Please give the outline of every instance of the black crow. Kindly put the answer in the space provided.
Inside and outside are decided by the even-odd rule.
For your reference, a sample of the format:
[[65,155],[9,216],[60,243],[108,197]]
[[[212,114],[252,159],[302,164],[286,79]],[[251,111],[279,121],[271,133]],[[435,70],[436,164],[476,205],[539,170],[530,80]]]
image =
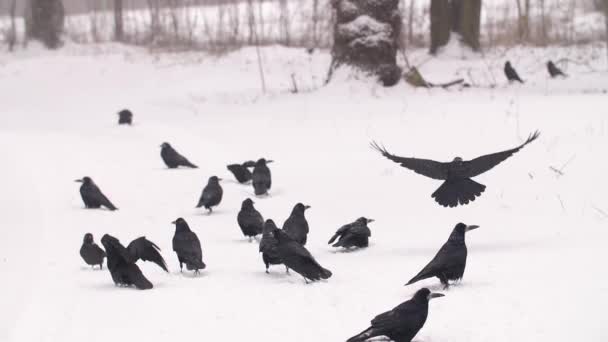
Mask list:
[[211,214],[212,210],[213,212],[212,207],[217,206],[221,202],[223,194],[223,190],[219,183],[223,179],[213,176],[208,179],[208,183],[204,188],[196,208],[205,207]]
[[255,164],[252,176],[252,182],[254,189],[255,195],[259,196],[262,195],[267,194],[271,187],[271,173],[267,165],[268,164],[273,162],[273,160],[267,160],[261,157]]
[[192,163],[186,158],[181,155],[168,143],[164,142],[161,146],[161,156],[164,162],[168,168],[176,168],[182,166],[193,168],[199,168]]
[[482,156],[469,161],[465,161],[461,158],[457,157],[451,162],[438,162],[433,160],[401,157],[389,153],[384,147],[380,147],[377,143],[372,142],[372,147],[387,158],[415,172],[430,178],[440,180],[444,180],[444,182],[432,195],[436,202],[445,207],[456,207],[458,204],[465,205],[472,201],[485,190],[485,186],[470,179],[488,171],[508,158],[528,144],[537,139],[540,133],[536,131],[528,137],[526,141],[518,147],[505,151]]
[[168,273],[168,270],[165,261],[159,252],[160,250],[155,244],[143,237],[138,238],[132,241],[126,248],[114,237],[106,233],[102,238],[101,241],[105,248],[107,255],[107,266],[111,274],[114,283],[119,286],[129,286],[133,285],[137,288],[142,290],[154,288],[152,284],[143,274],[136,263],[140,259],[146,261],[151,261],[155,263]]
[[376,316],[371,322],[371,326],[359,334],[348,339],[347,342],[362,342],[378,336],[387,336],[391,341],[400,342],[410,342],[424,325],[428,315],[428,304],[431,299],[444,296],[443,294],[437,293],[432,293],[428,288],[422,288],[415,293],[412,299],[402,303],[391,310]]
[[227,169],[233,174],[239,183],[245,183],[249,182],[252,178],[252,174],[249,168],[255,166],[255,162],[251,161],[248,161],[242,164],[233,164],[227,165]]
[[202,259],[202,253],[201,244],[196,234],[192,231],[190,229],[186,221],[183,218],[179,218],[171,223],[175,225],[175,232],[172,243],[174,252],[176,252],[180,266],[180,273],[183,269],[183,264],[185,263],[188,270],[193,270],[198,274],[200,269],[205,269],[206,266]]
[[421,280],[433,277],[437,277],[445,288],[449,288],[449,281],[461,280],[465,271],[467,255],[467,248],[465,242],[465,233],[479,227],[475,225],[468,226],[462,223],[458,223],[453,230],[447,242],[441,248],[432,260],[413,278],[406,284],[406,286]]
[[125,109],[118,112],[119,118],[119,122],[118,120],[119,125],[126,124],[131,125],[132,123],[132,121],[133,115],[131,111],[127,109]]
[[276,225],[273,220],[270,219],[265,221],[263,228],[263,233],[262,238],[259,245],[259,251],[262,255],[263,261],[266,267],[266,273],[269,273],[269,266],[274,265],[283,264],[279,256],[277,249],[278,242],[274,235],[274,231],[279,229]]
[[74,181],[81,183],[80,192],[81,196],[86,208],[91,208],[95,209],[99,208],[103,206],[112,211],[118,210],[100,190],[90,177],[82,177],[84,178]]
[[283,224],[283,230],[296,241],[301,244],[305,245],[307,241],[307,235],[309,232],[309,226],[307,221],[305,217],[305,211],[311,207],[298,202],[292,210],[291,214]]
[[80,250],[80,254],[83,259],[85,263],[93,267],[95,265],[99,265],[100,269],[103,269],[103,261],[106,256],[105,251],[98,246],[94,241],[92,233],[86,233],[83,239],[83,243]]
[[262,216],[254,207],[254,203],[251,199],[247,198],[242,203],[241,209],[237,216],[237,220],[238,224],[241,229],[244,236],[249,238],[250,243],[253,237],[263,233],[264,221]]
[[357,247],[361,248],[368,247],[369,242],[369,238],[371,235],[371,231],[367,225],[375,220],[362,217],[353,222],[345,225],[336,231],[336,232],[328,242],[328,244],[332,244],[339,236],[339,240],[332,247],[342,247],[346,248]]
[[322,279],[327,279],[332,276],[332,272],[324,268],[319,264],[305,247],[291,238],[287,233],[277,228],[273,233],[275,238],[277,241],[277,250],[279,257],[284,265],[288,268],[293,270],[304,278],[305,282],[308,283],[308,280],[315,281]]
[[524,82],[519,76],[515,69],[514,69],[511,64],[508,60],[505,64],[504,68],[504,72],[509,82],[517,81],[523,84]]
[[554,78],[558,76],[567,77],[567,75],[552,62],[554,61],[549,60],[547,63],[547,68],[549,73],[552,78]]

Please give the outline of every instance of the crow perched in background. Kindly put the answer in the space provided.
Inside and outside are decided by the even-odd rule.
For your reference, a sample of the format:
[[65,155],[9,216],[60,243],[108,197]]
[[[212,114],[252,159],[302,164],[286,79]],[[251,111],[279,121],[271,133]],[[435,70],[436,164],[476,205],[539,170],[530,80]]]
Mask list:
[[519,76],[515,69],[514,69],[511,64],[508,60],[505,64],[504,68],[504,72],[509,82],[517,81],[523,84],[524,82]]
[[142,290],[154,288],[152,284],[143,274],[136,263],[140,259],[146,261],[151,261],[155,263],[168,273],[168,270],[165,261],[159,252],[160,250],[155,244],[143,237],[138,238],[132,241],[126,248],[114,237],[106,233],[101,240],[106,250],[107,256],[107,266],[116,285],[125,286],[129,286],[133,285],[137,288]]
[[277,228],[273,233],[275,238],[277,241],[277,251],[280,259],[286,267],[293,270],[304,278],[305,282],[308,283],[308,280],[315,281],[322,279],[327,279],[332,276],[332,272],[324,268],[318,263],[304,246],[294,240],[285,232]]
[[242,203],[241,209],[237,216],[237,220],[238,224],[241,229],[244,236],[249,238],[250,243],[253,237],[263,233],[264,221],[262,216],[254,207],[254,203],[251,199],[247,198]]
[[458,223],[453,230],[447,242],[441,248],[432,260],[413,278],[406,284],[406,286],[421,280],[433,277],[437,277],[446,290],[449,286],[449,280],[453,281],[462,279],[466,267],[467,249],[465,242],[465,233],[480,227],[475,225],[468,226],[462,223]]
[[309,232],[309,226],[307,221],[305,217],[305,211],[311,207],[298,202],[292,210],[291,214],[283,224],[283,230],[293,239],[300,244],[305,245],[307,241],[307,235]]
[[269,273],[269,265],[275,265],[282,264],[280,257],[277,250],[278,241],[274,236],[274,231],[279,229],[274,222],[275,221],[268,219],[264,224],[263,229],[263,233],[262,238],[259,245],[259,251],[262,255],[263,261],[266,267],[266,273]]
[[118,210],[100,190],[90,177],[84,177],[81,179],[75,180],[75,182],[83,183],[80,188],[80,192],[81,196],[86,208],[90,208],[95,209],[99,208],[103,206],[112,211]]
[[127,109],[125,109],[118,112],[119,118],[119,122],[118,120],[119,125],[126,124],[131,125],[132,123],[132,121],[133,115],[131,111]]
[[336,232],[328,242],[328,244],[332,244],[339,236],[339,240],[332,247],[343,247],[347,249],[353,247],[357,247],[361,248],[368,247],[369,242],[369,238],[371,235],[371,231],[367,225],[369,223],[373,222],[373,219],[368,219],[364,217],[361,217],[354,222],[345,225],[336,231]]
[[194,270],[197,275],[201,269],[205,269],[206,266],[202,259],[202,253],[201,244],[196,234],[192,231],[190,229],[186,221],[181,217],[171,223],[175,225],[175,232],[172,243],[174,252],[176,252],[180,266],[180,273],[183,269],[183,264],[185,263],[188,270]]
[[547,68],[549,73],[552,78],[554,78],[558,76],[567,77],[567,75],[552,62],[554,61],[549,60],[547,63]]
[[83,239],[83,243],[80,249],[80,254],[85,263],[93,267],[95,265],[99,265],[100,269],[103,269],[103,261],[106,256],[105,251],[98,246],[94,241],[92,233],[86,233]]
[[168,143],[164,142],[161,146],[161,156],[164,162],[168,168],[176,168],[179,166],[183,166],[193,168],[198,168],[198,166],[194,165],[187,159],[181,155]]
[[271,173],[267,165],[268,164],[273,162],[273,160],[267,160],[261,157],[255,164],[252,176],[252,183],[254,188],[254,192],[256,196],[267,194],[271,187]]
[[536,131],[521,145],[515,148],[501,152],[482,156],[469,161],[465,161],[461,158],[457,157],[451,162],[438,162],[433,160],[401,157],[389,153],[384,147],[380,147],[377,143],[372,142],[372,147],[387,158],[415,172],[430,178],[445,181],[432,195],[436,202],[445,207],[456,207],[458,204],[465,205],[472,201],[485,190],[485,186],[469,179],[488,171],[508,158],[528,144],[537,139],[540,133]]
[[223,194],[223,190],[219,183],[223,179],[221,179],[216,176],[213,176],[208,179],[208,183],[204,188],[196,208],[205,207],[211,214],[212,210],[213,212],[212,207],[217,206],[221,202]]
[[434,298],[442,297],[445,295],[438,293],[432,293],[428,288],[422,288],[415,293],[412,299],[402,303],[391,310],[376,316],[371,322],[371,326],[359,334],[348,339],[347,342],[362,342],[374,337],[381,336],[386,336],[391,340],[397,342],[410,342],[424,325],[428,315],[428,304],[430,300]]
[[254,161],[248,161],[242,164],[233,164],[227,165],[227,169],[233,174],[238,182],[242,184],[249,182],[252,178],[252,174],[248,168],[256,166]]

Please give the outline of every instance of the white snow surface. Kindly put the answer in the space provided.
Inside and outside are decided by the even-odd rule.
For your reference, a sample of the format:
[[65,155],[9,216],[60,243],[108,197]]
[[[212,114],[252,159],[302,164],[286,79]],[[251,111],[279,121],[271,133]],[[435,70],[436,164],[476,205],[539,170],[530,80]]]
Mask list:
[[[356,80],[339,73],[329,86],[321,87],[329,61],[328,53],[276,47],[262,48],[268,93],[261,92],[254,48],[244,49],[222,57],[198,53],[149,55],[147,51],[118,45],[68,46],[57,52],[46,52],[33,45],[12,55],[0,53],[0,152],[3,157],[0,179],[3,236],[0,240],[0,303],[0,341],[183,341],[187,340],[256,341],[342,341],[366,328],[375,315],[392,308],[424,286],[447,295],[430,303],[429,318],[415,342],[608,341],[605,310],[608,300],[606,276],[608,207],[606,175],[608,171],[608,81],[604,51],[593,47],[539,50],[523,48],[478,57],[445,54],[432,60],[421,50],[409,54],[430,81],[439,82],[474,74],[479,87],[461,90],[415,89],[403,84],[385,89],[365,79]],[[297,274],[288,275],[277,265],[266,275],[257,243],[246,242],[235,221],[242,200],[253,195],[252,187],[235,183],[224,165],[261,157],[274,159],[271,196],[254,199],[259,212],[281,225],[297,201],[313,206],[306,214],[311,228],[307,248],[334,275],[329,280],[307,285]],[[515,147],[537,128],[541,138],[492,170],[475,179],[488,187],[481,197],[468,206],[449,209],[438,206],[429,195],[441,184],[405,169],[370,150],[368,143],[375,139],[395,154],[447,161],[458,155],[466,159]],[[105,232],[116,236],[125,244],[142,235],[159,245],[171,271],[167,275],[154,264],[138,263],[155,287],[149,291],[115,287],[107,270],[91,270],[78,255],[84,233],[92,232],[97,242]],[[458,221],[482,226],[467,236],[469,255],[463,282],[444,292],[435,278],[403,287],[434,255]],[[201,239],[207,269],[199,276],[181,272],[171,246],[175,218],[184,217]],[[362,216],[374,218],[370,248],[348,253],[333,249],[325,243],[337,228]],[[121,210],[84,210],[74,179],[89,175]],[[209,175],[223,176],[224,200],[211,216],[193,208]],[[159,145],[166,140],[201,168],[169,170],[161,163]],[[569,79],[549,80],[543,67],[547,57],[589,61],[589,65],[569,64]],[[509,57],[528,83],[508,86],[502,74],[502,63]],[[135,114],[133,127],[118,127],[116,111],[129,107]],[[301,92],[290,94],[292,73]],[[563,170],[560,177],[550,167]]]

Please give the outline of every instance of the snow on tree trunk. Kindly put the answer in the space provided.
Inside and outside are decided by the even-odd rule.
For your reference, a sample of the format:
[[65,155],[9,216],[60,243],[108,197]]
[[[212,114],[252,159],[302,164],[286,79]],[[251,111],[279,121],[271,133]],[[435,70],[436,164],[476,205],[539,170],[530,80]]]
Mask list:
[[65,18],[65,11],[61,0],[27,0],[25,17],[26,25],[26,34],[28,39],[33,39],[40,40],[47,48],[54,49],[58,48],[62,45],[61,36],[63,30]]
[[401,77],[401,70],[396,63],[396,58],[399,35],[401,31],[401,16],[398,8],[399,0],[337,0],[333,3],[337,18],[334,30],[334,44],[332,50],[332,65],[330,69],[330,74],[334,69],[344,65],[348,65],[377,76],[385,86],[391,86],[397,83]]

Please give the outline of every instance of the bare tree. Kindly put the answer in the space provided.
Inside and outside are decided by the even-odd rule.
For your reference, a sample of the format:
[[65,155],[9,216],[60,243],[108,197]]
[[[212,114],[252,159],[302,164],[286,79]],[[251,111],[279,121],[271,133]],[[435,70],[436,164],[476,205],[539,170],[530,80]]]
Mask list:
[[10,8],[10,19],[11,25],[10,30],[8,34],[8,41],[9,51],[13,51],[15,45],[17,41],[16,22],[15,23],[16,9],[16,0],[12,0]]
[[608,0],[604,0],[603,3],[603,9],[605,17],[606,33],[606,38],[605,36],[606,42],[607,56],[608,58]]
[[529,33],[530,31],[529,26],[530,4],[530,0],[523,0],[523,5],[521,0],[515,0],[517,5],[518,15],[518,37],[521,43],[529,39]]
[[26,27],[26,35],[28,39],[33,39],[40,40],[47,48],[54,49],[58,48],[62,45],[61,36],[63,32],[65,17],[65,10],[61,0],[28,0],[26,4],[26,11],[25,15]]
[[114,39],[117,41],[123,41],[124,39],[123,13],[123,0],[114,0]]

